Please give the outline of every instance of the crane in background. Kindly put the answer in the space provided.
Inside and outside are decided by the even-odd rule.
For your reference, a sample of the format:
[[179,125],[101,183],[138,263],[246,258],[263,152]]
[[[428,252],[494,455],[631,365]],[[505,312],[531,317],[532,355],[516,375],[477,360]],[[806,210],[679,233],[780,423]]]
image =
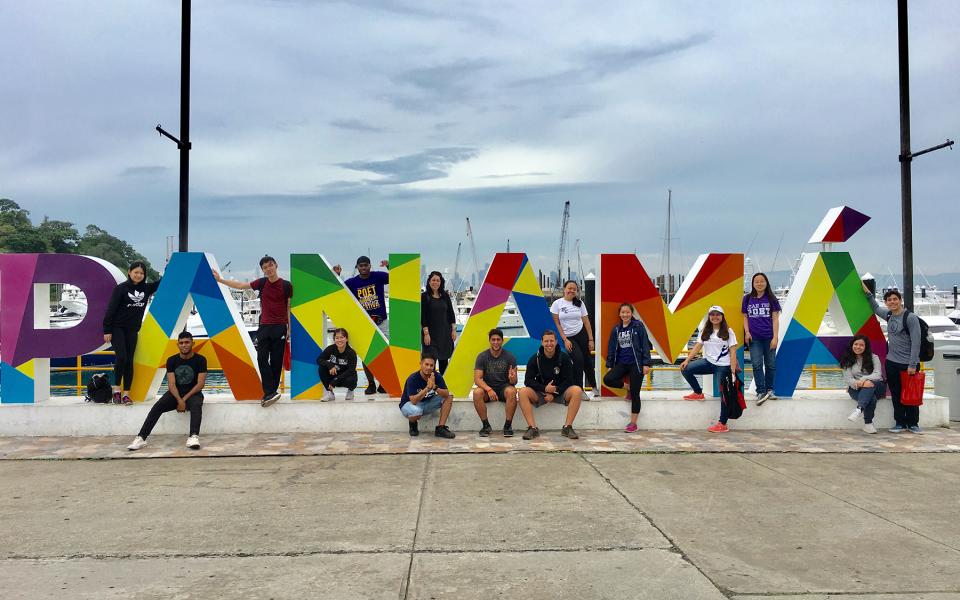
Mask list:
[[467,236],[470,242],[476,277],[476,285],[479,287],[481,283],[477,255],[474,238],[469,218],[466,219]]
[[585,275],[584,273],[581,254],[580,249],[580,241],[581,241],[578,237],[575,242],[575,250],[577,258],[578,270],[578,276],[579,286],[582,290],[584,287]]
[[570,211],[570,201],[566,201],[564,205],[558,257],[557,266],[557,278],[555,287],[558,291],[562,288],[563,274],[563,263],[566,251],[568,235],[568,231]]

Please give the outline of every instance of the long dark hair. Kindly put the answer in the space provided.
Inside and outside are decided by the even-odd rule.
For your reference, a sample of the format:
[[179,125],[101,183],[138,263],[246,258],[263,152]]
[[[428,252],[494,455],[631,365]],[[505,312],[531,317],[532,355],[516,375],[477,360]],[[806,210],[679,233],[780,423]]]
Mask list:
[[771,288],[769,280],[766,274],[762,272],[756,272],[751,279],[751,288],[748,294],[751,297],[760,297],[757,293],[756,289],[754,285],[754,280],[758,277],[763,277],[766,284],[764,295],[771,302],[776,298]]
[[862,340],[865,346],[863,354],[861,356],[861,368],[863,373],[871,374],[874,369],[870,339],[864,335],[855,335],[852,339],[845,350],[840,359],[840,366],[843,368],[851,368],[857,363],[857,356],[853,351],[852,347],[854,342],[858,340]]
[[[575,295],[572,301],[574,306],[579,307],[582,305],[582,302],[578,295]],[[574,280],[568,280],[564,282],[562,287],[566,289],[566,286],[572,283],[577,287],[577,291],[579,292],[579,284]]]
[[129,273],[135,269],[138,268],[142,269],[144,273],[144,281],[146,281],[146,277],[148,273],[148,269],[144,261],[139,261],[139,260],[131,263],[128,269],[128,280],[132,280],[130,277]]
[[429,282],[435,275],[439,277],[440,281],[440,286],[438,290],[439,297],[443,297],[446,292],[445,287],[445,279],[442,274],[438,271],[431,271],[426,279],[426,286],[425,293],[432,296],[432,290],[430,287]]
[[[729,327],[726,321],[724,313],[721,313],[721,320],[717,334],[719,338],[725,341],[729,341]],[[707,341],[713,332],[713,324],[709,320],[709,312],[708,314],[707,321],[701,333],[700,338],[701,341]]]

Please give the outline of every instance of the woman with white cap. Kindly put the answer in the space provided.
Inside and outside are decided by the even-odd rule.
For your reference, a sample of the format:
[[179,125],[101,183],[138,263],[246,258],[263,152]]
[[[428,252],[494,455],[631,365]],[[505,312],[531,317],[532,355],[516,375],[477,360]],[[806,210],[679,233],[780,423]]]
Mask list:
[[[680,366],[682,375],[694,392],[685,396],[683,400],[704,400],[703,390],[695,375],[708,375],[723,377],[732,369],[735,374],[739,370],[735,350],[737,343],[736,334],[728,327],[722,306],[715,305],[710,307],[706,324],[701,332],[699,339]],[[719,422],[709,427],[708,431],[718,433],[728,431],[726,405],[721,401]],[[695,356],[703,349],[703,358],[691,361],[691,357]]]

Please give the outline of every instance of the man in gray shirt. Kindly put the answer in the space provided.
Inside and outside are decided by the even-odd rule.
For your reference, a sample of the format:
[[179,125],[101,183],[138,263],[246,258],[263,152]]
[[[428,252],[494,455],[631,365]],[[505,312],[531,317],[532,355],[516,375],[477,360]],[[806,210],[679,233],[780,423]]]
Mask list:
[[477,387],[473,391],[472,396],[476,411],[482,422],[482,427],[478,434],[483,437],[488,437],[492,429],[487,417],[486,402],[505,402],[505,422],[502,430],[505,437],[513,436],[512,422],[517,406],[517,361],[515,356],[502,348],[503,340],[503,331],[495,328],[488,333],[490,348],[480,353],[476,358],[474,383]]
[[888,387],[890,391],[893,406],[895,425],[889,431],[893,433],[908,431],[918,434],[922,433],[919,423],[919,406],[905,405],[901,403],[901,373],[905,372],[911,376],[917,374],[921,339],[919,318],[912,311],[908,311],[903,305],[901,292],[889,289],[883,296],[886,308],[881,308],[869,289],[864,285],[865,295],[875,314],[879,317],[887,321],[887,341],[888,345],[885,366]]

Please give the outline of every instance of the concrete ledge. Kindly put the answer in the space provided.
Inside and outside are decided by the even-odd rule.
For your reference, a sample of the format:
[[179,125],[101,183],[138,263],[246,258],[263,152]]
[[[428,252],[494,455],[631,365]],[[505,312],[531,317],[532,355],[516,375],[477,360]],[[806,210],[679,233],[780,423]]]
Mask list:
[[[292,401],[285,398],[270,408],[262,408],[258,402],[237,402],[227,395],[210,395],[205,400],[202,434],[222,434],[312,432],[406,432],[406,421],[400,414],[397,400],[377,395],[372,402],[361,395],[353,402],[343,401],[339,391],[336,402]],[[77,398],[54,398],[49,401],[33,405],[0,405],[0,436],[107,436],[136,434],[150,408],[149,404],[126,406],[89,404]],[[844,393],[834,390],[800,391],[793,398],[770,401],[757,408],[750,400],[744,416],[730,425],[736,429],[855,429],[861,426],[845,419],[856,404]],[[672,430],[700,429],[717,420],[720,400],[682,401],[683,391],[643,393],[639,425],[641,429]],[[630,404],[618,398],[583,402],[575,423],[578,428],[599,430],[622,429],[629,419]],[[921,427],[949,426],[949,399],[927,393],[920,411]],[[457,432],[478,428],[479,423],[471,400],[456,399],[448,425]],[[560,429],[567,409],[562,406],[546,406],[535,410],[538,424],[543,429]],[[189,416],[170,411],[161,418],[154,433],[186,433]],[[887,398],[878,404],[875,421],[878,428],[892,426],[892,404]],[[491,423],[497,428],[503,423],[503,404],[487,404]],[[436,425],[437,416],[432,414],[421,421],[422,432]],[[525,429],[525,423],[519,408],[513,422],[515,430]]]

